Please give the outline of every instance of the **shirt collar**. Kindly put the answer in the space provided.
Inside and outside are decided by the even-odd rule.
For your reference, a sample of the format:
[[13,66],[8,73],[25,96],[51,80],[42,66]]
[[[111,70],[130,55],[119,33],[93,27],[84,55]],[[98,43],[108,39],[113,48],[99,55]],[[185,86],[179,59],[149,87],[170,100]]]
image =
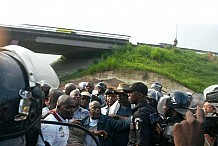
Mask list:
[[132,110],[134,112],[138,110],[138,108],[140,108],[144,106],[148,105],[146,101],[144,100],[142,100],[142,101],[133,107]]

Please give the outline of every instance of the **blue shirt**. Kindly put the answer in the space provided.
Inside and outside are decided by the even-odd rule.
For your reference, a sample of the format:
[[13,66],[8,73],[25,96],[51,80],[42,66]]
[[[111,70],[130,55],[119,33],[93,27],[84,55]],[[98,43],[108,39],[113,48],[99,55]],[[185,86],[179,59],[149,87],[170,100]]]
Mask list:
[[117,115],[128,117],[132,115],[132,112],[130,107],[120,106],[120,107],[116,114]]
[[86,117],[89,116],[89,111],[88,110],[81,107],[78,107],[80,108],[76,111],[75,111],[72,119],[75,120],[81,120]]

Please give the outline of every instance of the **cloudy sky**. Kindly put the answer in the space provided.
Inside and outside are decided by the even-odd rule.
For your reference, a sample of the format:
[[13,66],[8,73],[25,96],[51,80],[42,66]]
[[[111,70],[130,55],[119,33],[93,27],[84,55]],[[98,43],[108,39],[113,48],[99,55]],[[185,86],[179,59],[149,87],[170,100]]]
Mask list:
[[195,49],[206,50],[218,52],[218,3],[214,0],[137,0],[0,0],[0,24],[8,24],[13,25],[28,24],[58,27],[63,27],[73,29],[80,29],[84,30],[127,35],[131,36],[131,42],[136,44],[136,42],[153,44],[164,43],[168,43],[172,44],[177,34],[178,42],[178,47],[185,47]]

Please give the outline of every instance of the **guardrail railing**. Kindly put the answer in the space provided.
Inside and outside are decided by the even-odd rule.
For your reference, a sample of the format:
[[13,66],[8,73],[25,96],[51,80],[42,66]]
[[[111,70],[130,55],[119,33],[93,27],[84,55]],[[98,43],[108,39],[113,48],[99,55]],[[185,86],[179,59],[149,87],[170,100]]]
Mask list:
[[70,35],[75,33],[79,35],[84,35],[99,37],[103,37],[117,39],[121,39],[129,41],[130,37],[131,36],[118,34],[108,33],[98,32],[82,30],[75,29],[71,29],[58,27],[42,26],[38,25],[25,24],[17,25],[8,25],[0,24],[0,26],[8,28],[7,27],[15,28],[28,29],[44,31],[51,32],[64,33]]

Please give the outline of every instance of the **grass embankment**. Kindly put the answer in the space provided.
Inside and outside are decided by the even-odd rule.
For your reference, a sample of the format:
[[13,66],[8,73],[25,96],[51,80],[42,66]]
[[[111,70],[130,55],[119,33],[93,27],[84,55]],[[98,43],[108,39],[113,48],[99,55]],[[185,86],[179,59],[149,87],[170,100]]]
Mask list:
[[192,51],[188,51],[175,48],[162,48],[154,47],[143,45],[139,45],[135,47],[129,44],[122,47],[113,48],[112,52],[104,54],[100,59],[93,62],[93,64],[84,70],[80,69],[73,73],[65,76],[60,79],[63,80],[67,80],[89,75],[100,72],[114,70],[130,70],[149,71],[157,73],[165,76],[191,89],[196,92],[201,92],[210,85],[217,84],[218,82],[218,57],[214,57],[213,61],[209,61],[208,54],[199,54]]

